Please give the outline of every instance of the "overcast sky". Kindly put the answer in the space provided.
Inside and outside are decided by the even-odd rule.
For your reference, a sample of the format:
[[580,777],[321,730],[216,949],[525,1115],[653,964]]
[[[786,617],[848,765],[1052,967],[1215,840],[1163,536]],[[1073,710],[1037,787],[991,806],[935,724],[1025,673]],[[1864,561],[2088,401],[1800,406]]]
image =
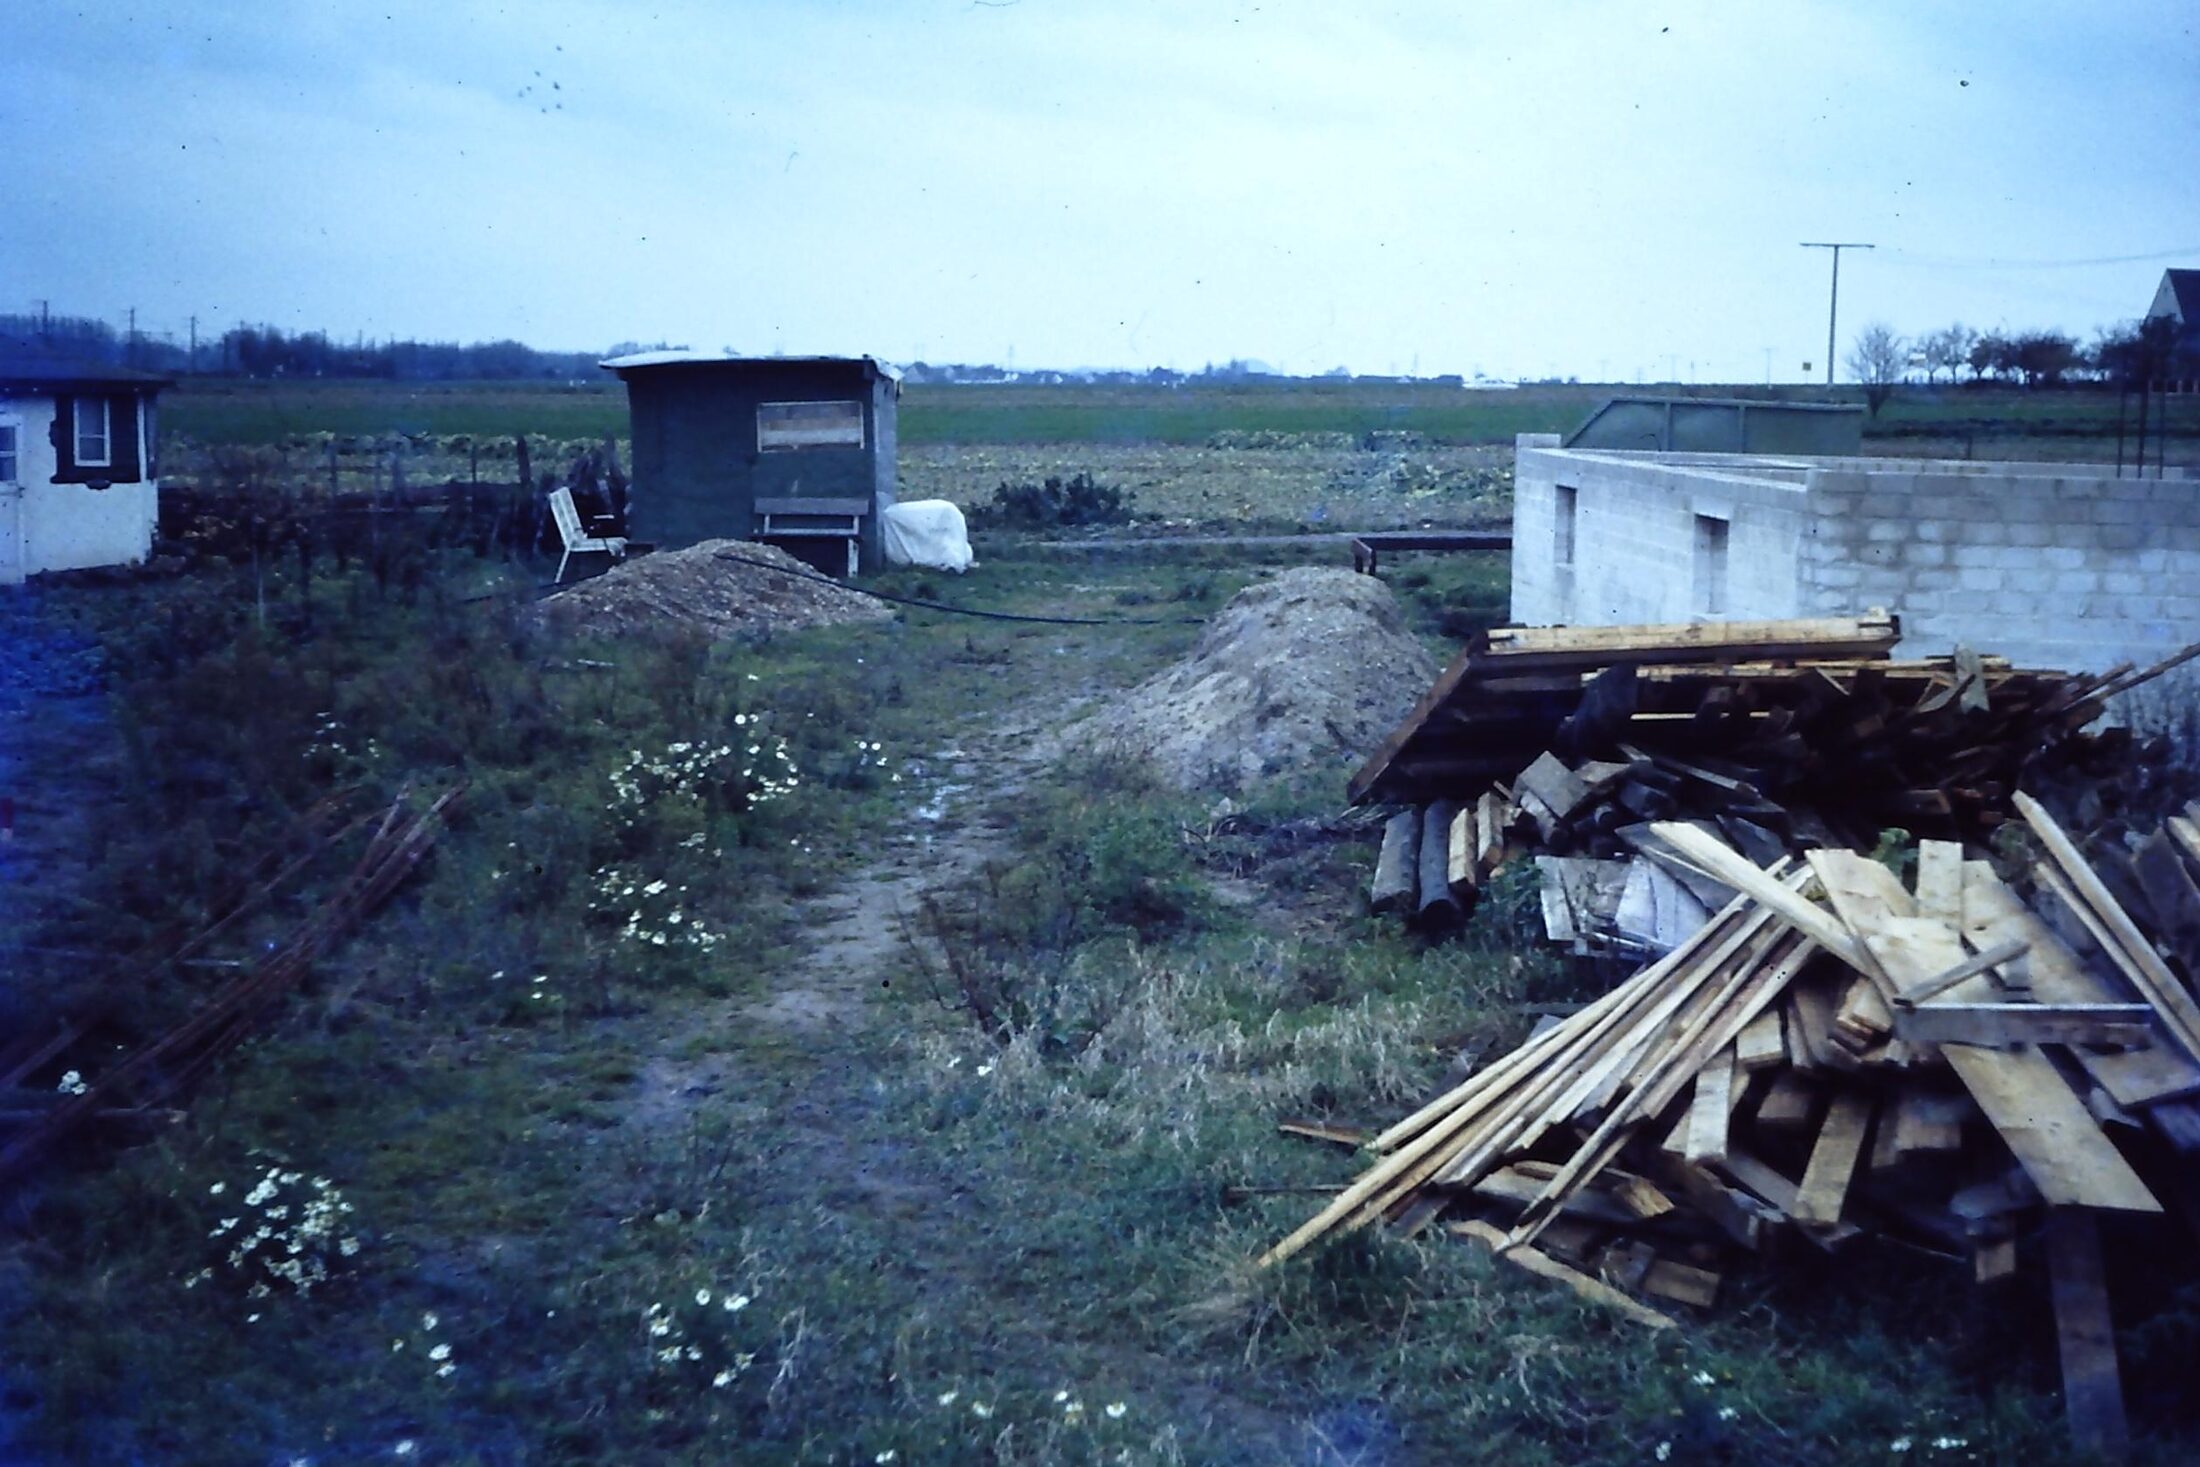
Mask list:
[[1756,381],[1824,369],[1828,258],[1800,240],[1874,241],[1842,259],[1841,343],[1874,318],[1909,334],[1947,323],[2091,330],[2143,312],[2165,264],[2200,265],[2200,5],[2177,3],[1886,3],[1247,5],[1009,0],[663,4],[648,0],[169,0],[11,0],[0,69],[0,137],[10,142],[0,310],[53,309],[208,335],[235,323],[594,349],[628,338],[746,351],[868,351],[891,359],[1181,367],[1245,356],[1286,368]]

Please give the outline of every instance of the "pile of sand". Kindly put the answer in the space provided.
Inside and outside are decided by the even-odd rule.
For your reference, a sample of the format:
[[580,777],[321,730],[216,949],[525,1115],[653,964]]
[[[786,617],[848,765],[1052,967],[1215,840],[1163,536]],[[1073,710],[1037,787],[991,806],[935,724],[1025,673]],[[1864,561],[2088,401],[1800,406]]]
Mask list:
[[567,634],[611,636],[689,630],[714,638],[762,635],[825,625],[888,619],[892,613],[887,605],[823,577],[793,556],[773,546],[741,540],[709,540],[690,547],[639,556],[544,599],[535,609],[548,625]]
[[1256,780],[1303,770],[1330,769],[1343,778],[1394,729],[1437,676],[1437,664],[1407,629],[1397,602],[1381,580],[1340,569],[1300,568],[1247,587],[1217,614],[1188,658],[1126,693],[1116,704],[1072,730],[1071,747],[1150,762],[1160,779],[1177,788],[1235,791]]

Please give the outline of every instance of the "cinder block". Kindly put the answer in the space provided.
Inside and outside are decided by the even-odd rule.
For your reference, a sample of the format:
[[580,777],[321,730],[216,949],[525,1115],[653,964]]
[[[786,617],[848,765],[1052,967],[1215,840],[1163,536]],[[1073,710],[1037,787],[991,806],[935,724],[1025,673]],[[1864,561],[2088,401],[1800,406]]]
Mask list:
[[2084,549],[2067,544],[2056,544],[2040,548],[2035,554],[2038,562],[2044,568],[2060,571],[2074,570],[2087,566],[2088,556]]
[[1959,545],[1950,548],[1947,561],[1955,566],[1964,568],[1975,567],[1998,566],[2003,565],[2007,552],[2003,547]]
[[2002,589],[2005,583],[2005,574],[2001,569],[1985,567],[1962,568],[1957,572],[1959,589],[1966,591],[1990,592]]
[[1900,546],[1901,558],[1906,564],[1919,567],[1934,567],[1946,565],[1949,559],[1948,548],[1943,544],[1913,539]]
[[2101,581],[2103,591],[2118,596],[2134,596],[2142,594],[2148,589],[2148,578],[2134,570],[2112,569],[2103,571]]
[[1950,569],[1922,569],[1911,574],[1910,583],[1916,591],[1933,592],[1942,591],[1954,588],[1958,582],[1958,573]]
[[1898,519],[1873,519],[1867,523],[1864,539],[1868,542],[1895,542],[1911,538],[1908,523]]
[[2144,499],[2095,500],[2090,506],[2091,518],[2094,523],[2104,525],[2139,525],[2149,523],[2158,513],[2158,507]]
[[2100,577],[2098,572],[2091,570],[2062,570],[2055,572],[2047,588],[2057,596],[2082,595],[2100,590]]
[[2096,527],[2094,537],[2098,545],[2105,551],[2126,552],[2137,550],[2145,544],[2150,535],[2147,527],[2137,524],[2104,524]]
[[2049,527],[2042,522],[2005,521],[2007,542],[2011,545],[2040,547],[2050,544],[2055,538]]
[[1912,535],[1915,540],[1930,543],[1946,543],[1961,538],[1952,532],[1955,527],[1948,520],[1922,519],[1912,523]]

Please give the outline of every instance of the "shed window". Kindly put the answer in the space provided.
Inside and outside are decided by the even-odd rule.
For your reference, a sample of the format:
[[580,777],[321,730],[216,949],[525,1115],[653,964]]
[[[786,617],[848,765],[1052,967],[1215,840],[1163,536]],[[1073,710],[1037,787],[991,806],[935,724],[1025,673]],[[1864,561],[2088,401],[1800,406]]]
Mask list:
[[19,476],[18,447],[19,443],[18,426],[11,422],[0,422],[0,484],[15,483]]
[[1728,607],[1728,557],[1730,525],[1726,519],[1697,514],[1694,520],[1694,559],[1696,603],[1698,615],[1717,616],[1726,614]]
[[110,406],[108,398],[100,396],[79,396],[74,401],[74,462],[81,467],[109,466],[111,462]]
[[757,408],[758,449],[769,451],[830,447],[864,447],[864,409],[861,401],[832,401],[826,402],[761,403]]

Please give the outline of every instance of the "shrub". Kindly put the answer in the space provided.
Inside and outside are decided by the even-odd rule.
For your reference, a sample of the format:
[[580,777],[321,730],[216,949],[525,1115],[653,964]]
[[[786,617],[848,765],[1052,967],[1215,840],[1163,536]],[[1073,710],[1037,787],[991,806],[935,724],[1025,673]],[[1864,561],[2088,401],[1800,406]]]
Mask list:
[[1075,527],[1128,522],[1132,517],[1132,495],[1126,491],[1097,482],[1089,473],[1081,472],[1066,481],[1051,474],[1041,484],[1003,482],[995,491],[991,503],[977,507],[970,517],[981,525],[994,528],[1039,529]]

